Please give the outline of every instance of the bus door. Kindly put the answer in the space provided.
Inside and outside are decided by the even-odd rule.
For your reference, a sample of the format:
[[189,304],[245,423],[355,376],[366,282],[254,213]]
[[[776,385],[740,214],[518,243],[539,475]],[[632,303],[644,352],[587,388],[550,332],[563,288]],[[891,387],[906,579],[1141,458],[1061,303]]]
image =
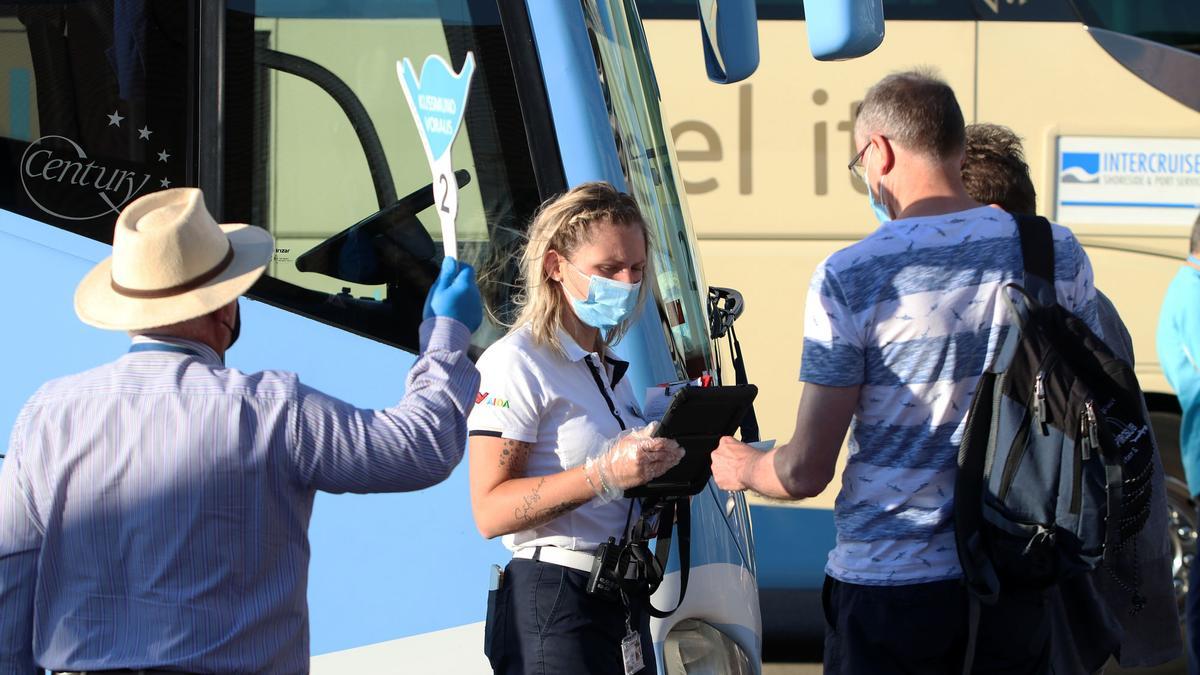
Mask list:
[[[643,320],[641,383],[710,369],[703,286],[641,29],[633,3],[516,3],[484,1],[340,2],[251,0],[85,0],[0,5],[0,237],[0,266],[10,280],[46,279],[19,308],[41,331],[6,336],[6,348],[25,355],[20,386],[2,400],[9,419],[38,382],[112,359],[125,339],[81,326],[70,313],[74,285],[90,265],[108,254],[114,220],[124,205],[153,190],[199,185],[218,221],[250,223],[270,231],[278,244],[267,274],[243,302],[246,331],[229,356],[230,365],[248,371],[274,367],[299,372],[306,383],[366,408],[394,404],[413,360],[422,302],[442,257],[429,169],[397,75],[397,60],[441,56],[457,71],[471,54],[476,65],[463,123],[450,157],[459,187],[458,254],[478,268],[489,317],[473,339],[476,352],[498,338],[512,317],[517,255],[536,206],[572,182],[607,178],[632,190],[653,223],[660,302]],[[381,671],[486,672],[481,637],[488,564],[507,558],[499,543],[480,540],[471,522],[464,470],[439,487],[407,495],[319,496],[308,533],[312,552],[309,599],[314,672]],[[753,673],[759,662],[752,550],[744,502],[711,489],[698,502],[693,541],[713,555],[694,559],[702,577],[705,566],[741,569],[733,592],[697,583],[660,644],[672,643],[678,673],[693,645],[716,645]],[[598,112],[608,145],[564,147],[561,129]],[[563,38],[583,48],[554,63],[537,50]],[[585,177],[578,167],[605,164],[618,171]],[[561,8],[567,22],[548,26],[542,19]],[[588,81],[556,78],[562,65]],[[59,338],[73,346],[66,358],[56,358]]]
[[[545,196],[562,186],[561,165],[551,161],[534,168],[528,130],[548,127],[548,118],[527,119],[518,93],[516,68],[496,2],[246,2],[89,0],[0,6],[0,90],[0,204],[4,233],[23,243],[0,250],[5,269],[27,276],[39,250],[76,263],[36,269],[53,291],[27,303],[27,320],[75,345],[67,359],[52,358],[51,345],[30,334],[6,338],[6,346],[30,362],[20,391],[5,399],[8,420],[41,380],[114,359],[126,338],[84,328],[69,314],[74,285],[93,261],[105,256],[119,208],[151,190],[200,185],[217,220],[249,223],[270,230],[278,246],[266,275],[243,303],[245,333],[229,355],[229,364],[245,371],[273,368],[297,371],[305,383],[364,407],[386,407],[399,400],[413,356],[422,303],[442,257],[428,165],[397,74],[397,60],[441,56],[457,70],[470,52],[477,63],[464,122],[452,151],[459,187],[459,257],[477,266],[492,316],[474,338],[477,351],[502,334],[517,270],[512,262],[532,213]],[[312,559],[309,582],[311,645],[316,672],[344,672],[350,663],[369,673],[404,666],[421,671],[485,672],[481,635],[489,564],[506,556],[499,543],[480,539],[471,520],[464,468],[439,487],[414,494],[318,497],[309,532]]]

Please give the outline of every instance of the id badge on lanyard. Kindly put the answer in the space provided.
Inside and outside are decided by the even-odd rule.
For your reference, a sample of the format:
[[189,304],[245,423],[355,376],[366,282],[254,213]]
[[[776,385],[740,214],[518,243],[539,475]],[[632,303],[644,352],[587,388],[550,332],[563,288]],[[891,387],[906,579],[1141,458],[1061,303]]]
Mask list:
[[625,616],[626,634],[621,643],[622,657],[625,675],[633,675],[640,672],[645,666],[640,634],[631,627],[628,599],[622,597],[625,607]]

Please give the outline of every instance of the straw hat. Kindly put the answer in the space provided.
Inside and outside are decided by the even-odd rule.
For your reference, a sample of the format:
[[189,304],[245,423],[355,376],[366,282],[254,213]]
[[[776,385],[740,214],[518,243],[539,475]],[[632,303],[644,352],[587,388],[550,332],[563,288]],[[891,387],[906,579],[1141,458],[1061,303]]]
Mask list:
[[130,203],[117,218],[113,241],[113,254],[90,271],[78,285],[74,301],[76,314],[83,322],[99,328],[115,330],[138,330],[168,325],[205,315],[237,299],[261,276],[274,251],[273,239],[265,229],[244,224],[217,224],[207,210],[200,189],[180,188],[151,193]]

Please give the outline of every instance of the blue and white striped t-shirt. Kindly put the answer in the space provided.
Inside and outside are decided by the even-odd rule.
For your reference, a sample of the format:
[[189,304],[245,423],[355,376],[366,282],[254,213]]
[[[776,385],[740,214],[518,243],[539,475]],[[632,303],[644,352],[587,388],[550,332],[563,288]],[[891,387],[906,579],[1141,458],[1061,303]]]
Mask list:
[[[1022,281],[1023,269],[1015,220],[1002,210],[987,206],[934,217],[910,218],[889,222],[861,241],[830,256],[814,272],[807,299],[801,381],[822,385],[863,387],[851,428],[849,455],[835,507],[837,543],[829,558],[826,573],[844,582],[875,585],[900,585],[954,578],[961,574],[954,543],[952,514],[957,451],[976,384],[993,359],[1008,324],[1007,309],[999,294],[1003,284]],[[1059,302],[1099,333],[1091,264],[1069,229],[1053,225],[1056,289]]]

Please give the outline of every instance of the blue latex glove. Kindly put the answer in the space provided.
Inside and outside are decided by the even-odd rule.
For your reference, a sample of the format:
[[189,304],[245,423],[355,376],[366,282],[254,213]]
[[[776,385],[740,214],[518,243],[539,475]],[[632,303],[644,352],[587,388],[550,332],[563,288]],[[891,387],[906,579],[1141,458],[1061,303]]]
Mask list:
[[438,276],[433,283],[430,288],[424,303],[423,316],[423,321],[436,316],[432,306],[433,298],[438,289],[448,286],[453,280],[457,267],[456,259],[447,257],[443,259]]
[[473,333],[482,323],[482,301],[475,279],[475,272],[472,266],[448,257],[443,259],[441,270],[426,299],[423,316],[426,319],[436,316],[452,318],[462,323]]

